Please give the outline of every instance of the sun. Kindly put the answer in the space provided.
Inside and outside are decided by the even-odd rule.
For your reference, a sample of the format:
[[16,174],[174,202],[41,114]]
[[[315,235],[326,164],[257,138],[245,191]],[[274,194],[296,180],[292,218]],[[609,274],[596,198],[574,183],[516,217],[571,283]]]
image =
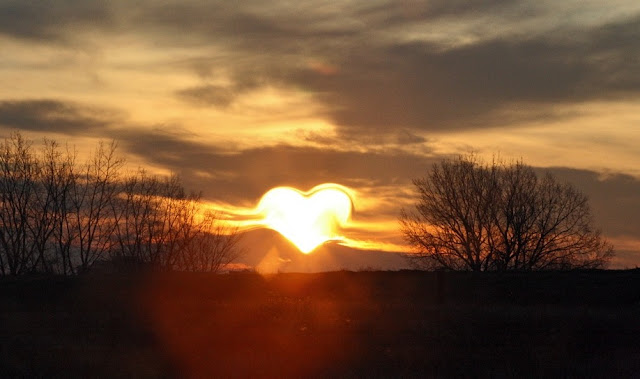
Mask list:
[[266,227],[277,231],[289,240],[303,253],[307,254],[326,241],[341,239],[340,231],[349,221],[354,207],[349,188],[340,185],[331,183],[326,183],[317,186],[307,192],[303,192],[291,187],[277,187],[270,190],[262,197],[257,207],[263,218],[263,222]]

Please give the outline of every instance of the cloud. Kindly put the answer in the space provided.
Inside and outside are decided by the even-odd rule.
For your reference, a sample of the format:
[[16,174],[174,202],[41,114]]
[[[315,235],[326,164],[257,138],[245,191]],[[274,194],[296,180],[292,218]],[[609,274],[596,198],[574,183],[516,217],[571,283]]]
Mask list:
[[35,100],[0,100],[0,126],[28,131],[60,133],[69,134],[87,134],[105,128],[121,116],[117,112],[95,107],[86,106],[78,103],[68,102],[52,99],[39,99]]
[[299,147],[287,145],[267,146],[235,151],[221,145],[213,145],[198,142],[158,130],[154,133],[121,130],[117,136],[121,146],[129,153],[140,156],[150,163],[170,169],[182,175],[187,185],[204,191],[205,196],[214,199],[232,202],[237,201],[255,201],[265,192],[272,187],[282,185],[291,185],[304,190],[324,182],[337,182],[349,186],[358,186],[364,183],[371,186],[410,182],[411,178],[427,169],[433,161],[431,157],[415,155],[400,151],[372,152],[341,151],[327,148]]
[[[305,190],[324,182],[335,182],[361,190],[368,196],[379,199],[383,205],[394,209],[376,209],[376,215],[395,217],[401,205],[410,200],[411,194],[406,192],[414,178],[426,175],[433,163],[444,157],[427,152],[419,154],[396,150],[370,151],[344,151],[327,148],[301,147],[282,145],[269,146],[240,150],[186,140],[183,135],[165,133],[158,131],[154,133],[124,134],[120,136],[121,145],[129,153],[138,155],[153,164],[168,168],[180,174],[187,185],[194,189],[202,190],[209,199],[241,204],[255,203],[263,193],[274,186],[289,185]],[[565,168],[539,169],[551,172],[560,179],[570,182],[589,196],[596,222],[610,236],[639,236],[640,215],[637,211],[640,207],[640,180],[628,175],[614,173],[605,177],[594,171]]]
[[[629,63],[640,59],[640,31],[636,28],[640,20],[634,19],[615,25],[611,25],[582,35],[583,40],[566,40],[566,36],[544,35],[522,40],[497,39],[446,49],[428,42],[395,43],[387,45],[353,49],[343,56],[338,74],[327,78],[310,71],[293,76],[295,83],[316,93],[329,110],[328,115],[341,127],[356,130],[360,132],[402,128],[411,128],[419,130],[445,130],[503,126],[514,127],[521,123],[533,120],[558,118],[563,116],[557,107],[587,101],[637,96],[640,91],[640,68]],[[618,40],[614,35],[634,36]]]
[[629,175],[613,173],[607,176],[591,171],[566,168],[552,168],[548,170],[558,177],[571,183],[588,196],[596,220],[606,234],[614,237],[631,236],[640,236],[640,196],[640,180]]
[[[0,32],[13,37],[48,40],[73,39],[78,30],[102,28],[148,42],[150,47],[190,49],[194,52],[176,60],[193,70],[201,82],[186,88],[177,88],[172,91],[178,98],[198,106],[228,107],[253,89],[275,87],[307,93],[321,105],[320,115],[337,126],[339,134],[355,137],[408,130],[417,135],[423,132],[473,129],[501,126],[506,128],[529,122],[571,117],[561,106],[591,101],[618,99],[637,99],[640,92],[640,69],[636,63],[640,57],[640,20],[637,7],[630,7],[628,12],[613,12],[614,5],[570,3],[561,4],[526,1],[430,1],[336,2],[330,5],[308,2],[293,5],[285,1],[231,3],[223,1],[136,2],[136,6],[123,2],[65,0],[53,2],[0,1]],[[210,79],[222,79],[223,85]],[[619,0],[616,5],[629,4]]]
[[199,103],[203,105],[209,105],[221,107],[228,107],[234,100],[237,96],[234,90],[222,86],[210,85],[204,85],[202,86],[198,86],[177,91],[178,96],[189,102]]
[[60,42],[70,39],[79,27],[94,28],[107,25],[112,22],[113,17],[108,0],[67,0],[43,1],[1,0],[0,5],[0,33],[13,37],[31,40],[44,40],[50,42],[56,41]]
[[[309,188],[323,182],[339,181],[346,185],[388,185],[400,182],[408,183],[415,172],[426,170],[433,161],[428,155],[430,151],[425,145],[420,156],[399,149],[402,144],[423,144],[426,140],[407,131],[400,131],[395,138],[396,148],[356,150],[345,140],[339,146],[337,138],[320,139],[316,142],[322,147],[296,146],[282,144],[244,149],[240,149],[231,141],[211,143],[200,141],[198,135],[178,125],[139,125],[127,120],[122,113],[109,109],[55,99],[34,100],[0,100],[0,127],[30,132],[47,132],[76,137],[85,136],[117,140],[126,155],[132,155],[158,167],[163,167],[181,174],[191,188],[204,191],[206,196],[227,201],[256,199],[271,187],[279,185],[291,185]],[[320,137],[311,136],[310,141]]]
[[339,130],[338,135],[330,136],[316,132],[311,132],[300,130],[299,134],[304,141],[311,142],[323,146],[329,146],[339,150],[348,150],[354,148],[354,142],[357,141],[357,145],[362,146],[366,146],[368,150],[374,150],[378,148],[392,149],[393,148],[406,148],[412,146],[418,146],[424,153],[429,151],[426,145],[430,140],[422,136],[418,135],[407,129],[400,129],[402,130],[392,131],[384,135],[372,134],[357,135],[348,130]]
[[[571,117],[561,106],[591,101],[636,98],[640,92],[640,68],[633,63],[640,59],[640,17],[631,13],[625,17],[582,25],[577,21],[550,28],[544,21],[555,17],[553,6],[526,2],[487,2],[471,5],[454,2],[430,2],[427,7],[408,0],[401,3],[351,9],[347,7],[344,15],[304,8],[308,13],[280,12],[257,8],[232,9],[219,5],[207,6],[185,3],[170,10],[157,8],[147,12],[148,21],[168,29],[185,28],[184,38],[210,40],[225,51],[228,59],[210,59],[211,66],[221,66],[228,71],[232,83],[227,89],[207,84],[179,91],[178,96],[200,105],[226,106],[244,92],[238,89],[271,85],[297,89],[312,94],[325,110],[324,116],[339,127],[341,133],[353,135],[378,133],[384,135],[390,130],[436,131],[473,129],[498,126],[513,127],[523,123]],[[465,30],[482,21],[502,23],[494,26],[502,32],[486,37]],[[413,34],[455,34],[464,42],[447,43],[435,38],[409,38]],[[198,59],[198,73],[206,72],[202,60]],[[214,21],[205,16],[213,13],[218,10]],[[518,22],[528,26],[517,31]]]
[[[84,105],[50,100],[0,101],[0,124],[21,130],[41,132],[53,132],[76,136],[83,135],[115,139],[125,154],[135,156],[152,165],[168,169],[181,175],[186,186],[193,190],[201,190],[207,199],[243,206],[254,206],[259,198],[269,189],[276,186],[289,185],[305,190],[324,182],[336,182],[353,188],[365,196],[367,212],[357,212],[360,220],[390,220],[395,218],[400,208],[414,201],[410,179],[425,175],[433,163],[443,158],[426,148],[421,154],[398,149],[342,150],[327,145],[320,147],[277,145],[241,149],[231,143],[208,143],[198,140],[198,136],[177,126],[152,128],[124,123],[119,128],[113,127],[115,116],[103,110],[102,116]],[[640,207],[640,180],[629,175],[610,173],[606,176],[593,171],[559,167],[538,170],[551,172],[562,180],[567,180],[589,196],[596,222],[610,238],[636,239],[640,233],[640,215],[637,211]]]

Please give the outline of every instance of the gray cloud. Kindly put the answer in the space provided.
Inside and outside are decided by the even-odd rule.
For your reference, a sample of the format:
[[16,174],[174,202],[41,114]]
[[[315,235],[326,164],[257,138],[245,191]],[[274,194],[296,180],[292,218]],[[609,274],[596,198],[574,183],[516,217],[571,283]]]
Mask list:
[[113,23],[113,17],[108,0],[66,0],[44,1],[0,0],[0,33],[14,37],[34,40],[63,41],[73,36],[79,27],[88,27],[95,28]]
[[[618,238],[622,240],[636,240],[640,234],[640,189],[640,180],[624,174],[612,174],[604,177],[596,173],[590,171],[565,168],[553,168],[549,170],[560,178],[568,181],[588,195],[593,215],[597,225],[602,228],[605,235],[613,239]],[[616,255],[611,265],[616,268],[632,268],[638,266],[638,251],[615,245]]]
[[204,105],[209,105],[221,107],[227,107],[234,101],[238,94],[232,89],[220,86],[210,85],[205,85],[177,91],[178,96],[187,101]]
[[[450,129],[468,129],[486,126],[510,126],[523,121],[562,117],[555,109],[560,104],[572,104],[590,100],[631,97],[637,97],[640,91],[640,68],[632,63],[640,60],[640,19],[632,19],[619,24],[605,27],[581,36],[583,40],[567,40],[565,36],[538,36],[524,40],[492,40],[445,50],[430,43],[419,42],[353,49],[345,56],[337,74],[329,77],[308,71],[293,77],[295,82],[318,93],[321,100],[330,107],[329,116],[341,126],[358,130],[371,130],[404,127],[427,130]],[[627,36],[619,41],[617,35]]]
[[[232,143],[209,144],[197,141],[197,136],[183,129],[179,125],[151,127],[131,124],[120,114],[114,111],[92,107],[82,104],[52,99],[35,100],[10,100],[0,101],[0,127],[35,132],[48,132],[73,136],[91,136],[117,140],[127,154],[133,154],[151,163],[180,173],[191,188],[201,190],[209,197],[224,200],[237,200],[256,199],[273,186],[290,184],[310,188],[322,182],[340,180],[345,185],[361,185],[364,181],[370,185],[388,185],[401,182],[409,183],[413,173],[426,169],[433,161],[428,157],[412,155],[397,149],[386,149],[382,151],[359,152],[339,150],[328,146],[336,144],[334,139],[320,140],[326,145],[322,148],[300,147],[285,145],[269,146],[240,150]],[[423,143],[424,139],[402,130],[395,138],[398,145],[408,143]],[[340,146],[343,150],[349,146],[345,143]]]
[[[542,12],[529,2],[490,2],[481,7],[465,7],[458,3],[435,2],[421,12],[406,14],[411,4],[403,8],[387,6],[353,12],[358,21],[331,28],[322,18],[254,13],[251,17],[231,18],[233,26],[218,25],[208,28],[212,21],[199,22],[197,17],[192,31],[216,40],[234,51],[229,65],[237,84],[224,91],[204,85],[179,92],[199,104],[207,100],[214,105],[227,102],[230,97],[243,95],[233,87],[252,88],[242,82],[252,82],[255,87],[268,84],[301,89],[313,94],[327,109],[325,116],[337,124],[345,134],[382,133],[396,129],[436,130],[469,129],[491,126],[509,126],[528,121],[555,119],[572,115],[558,109],[558,105],[569,105],[592,100],[634,98],[640,94],[640,67],[635,64],[640,58],[640,18],[636,16],[591,28],[561,27],[529,35],[505,34],[457,46],[445,46],[432,42],[406,42],[389,37],[380,39],[391,26],[404,22],[425,24],[439,17],[486,15],[498,10],[512,22]],[[181,25],[183,17],[167,19],[155,17],[164,27]],[[314,58],[333,67],[329,72],[304,62]],[[187,3],[182,12],[194,11]],[[382,10],[392,10],[387,18]],[[221,62],[212,60],[212,66]],[[202,71],[202,59],[198,70]]]
[[428,157],[414,155],[399,151],[375,152],[354,152],[284,145],[262,147],[236,151],[230,151],[219,146],[194,142],[160,131],[153,133],[122,131],[118,136],[121,145],[129,153],[137,155],[152,163],[166,167],[180,174],[190,187],[202,190],[207,197],[228,201],[237,201],[256,200],[271,187],[282,185],[289,185],[307,189],[324,182],[338,182],[347,186],[376,185],[408,184],[413,176],[427,169],[434,160]]
[[248,48],[258,55],[262,52],[268,53],[272,51],[287,52],[298,54],[305,44],[313,40],[318,41],[355,34],[357,28],[347,23],[335,22],[343,19],[341,10],[326,11],[332,7],[311,2],[293,6],[285,2],[274,1],[268,4],[258,1],[239,3],[231,3],[224,1],[214,1],[208,2],[189,1],[160,4],[151,1],[145,6],[141,7],[132,19],[135,24],[172,35],[178,29],[184,31],[175,38],[206,41],[217,43],[216,38],[224,39],[223,43],[238,48]]
[[[276,1],[267,5],[259,1],[243,3],[186,1],[166,2],[141,1],[133,5],[122,2],[64,0],[53,2],[29,2],[0,0],[0,33],[32,39],[70,39],[79,28],[107,27],[145,38],[155,46],[188,46],[216,52],[181,62],[193,69],[204,82],[190,88],[175,88],[175,95],[196,105],[227,106],[252,89],[267,86],[294,88],[311,93],[326,111],[323,116],[337,124],[340,133],[355,136],[363,133],[384,135],[390,130],[440,130],[480,128],[490,126],[511,126],[525,121],[555,119],[568,116],[558,106],[603,99],[637,98],[640,93],[640,68],[636,63],[640,57],[640,16],[632,14],[604,25],[569,23],[552,28],[541,24],[554,17],[554,5],[528,1],[431,1],[427,3],[412,0],[377,4],[363,3],[338,3],[331,5],[306,2],[297,5]],[[500,33],[455,45],[403,39],[407,29],[447,34],[449,30],[434,30],[442,20],[463,25],[484,20],[495,23]],[[539,30],[531,33],[515,33],[517,22],[541,22]],[[224,87],[211,84],[207,76],[215,72],[230,76],[231,84]]]
[[391,149],[405,147],[412,145],[421,145],[426,150],[423,145],[430,140],[405,129],[398,130],[389,132],[384,135],[374,134],[368,134],[358,135],[349,130],[340,130],[338,136],[328,136],[320,133],[301,130],[299,134],[305,141],[342,150],[347,150],[352,149],[354,145],[354,141],[357,141],[359,145],[367,146],[369,150],[373,150],[381,148]]
[[461,0],[436,0],[427,2],[418,0],[402,0],[400,1],[383,3],[376,6],[364,9],[358,12],[360,16],[368,20],[386,24],[403,24],[415,20],[429,20],[449,16],[455,16],[457,17],[489,13],[494,14],[504,14],[514,9],[527,10],[531,10],[526,1],[510,0],[475,0],[471,1]]
[[640,180],[625,174],[613,174],[606,176],[590,171],[565,168],[553,168],[549,170],[557,176],[572,183],[578,188],[586,193],[589,197],[594,216],[606,234],[613,236],[640,236],[640,189]]
[[115,121],[119,116],[118,112],[83,105],[71,102],[67,102],[51,99],[40,99],[36,100],[0,100],[0,126],[29,131],[48,132],[68,134],[88,134],[104,128]]

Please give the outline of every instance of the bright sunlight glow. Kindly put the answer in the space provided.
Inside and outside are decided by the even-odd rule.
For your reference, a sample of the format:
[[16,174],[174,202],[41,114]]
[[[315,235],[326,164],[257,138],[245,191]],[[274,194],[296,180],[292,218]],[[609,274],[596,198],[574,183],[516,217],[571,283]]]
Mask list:
[[258,211],[263,215],[265,226],[277,231],[289,240],[302,252],[307,254],[323,243],[330,240],[341,240],[340,229],[349,221],[353,207],[352,199],[347,188],[336,184],[326,183],[315,187],[306,193],[290,187],[277,187],[270,190],[263,196],[258,205]]

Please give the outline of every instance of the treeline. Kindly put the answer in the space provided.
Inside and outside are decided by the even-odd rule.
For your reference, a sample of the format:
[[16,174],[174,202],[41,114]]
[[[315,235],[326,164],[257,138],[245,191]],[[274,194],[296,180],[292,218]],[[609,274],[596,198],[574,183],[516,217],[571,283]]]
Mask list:
[[87,270],[97,262],[108,261],[132,265],[151,265],[162,270],[215,271],[236,259],[239,253],[237,231],[222,224],[214,212],[207,211],[198,194],[187,192],[177,176],[163,177],[149,174],[142,169],[132,172],[125,172],[123,159],[116,154],[116,143],[99,143],[86,159],[80,160],[75,150],[47,138],[39,149],[17,132],[0,143],[0,275],[20,275],[32,273],[50,273],[72,275]]

